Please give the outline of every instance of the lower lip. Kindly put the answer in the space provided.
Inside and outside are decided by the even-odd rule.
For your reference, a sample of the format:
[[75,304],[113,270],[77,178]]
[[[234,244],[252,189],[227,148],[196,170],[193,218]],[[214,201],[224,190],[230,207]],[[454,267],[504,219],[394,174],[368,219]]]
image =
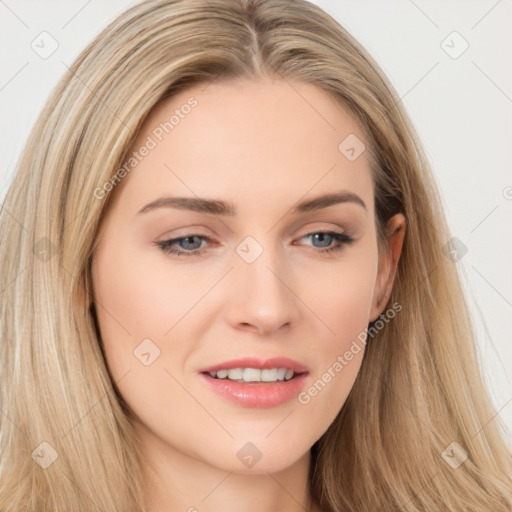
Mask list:
[[244,384],[226,379],[219,379],[213,378],[206,374],[199,374],[205,383],[214,391],[240,406],[258,408],[265,408],[276,407],[289,401],[298,395],[303,387],[308,373],[302,373],[287,381],[280,381],[275,383],[261,382],[253,382]]

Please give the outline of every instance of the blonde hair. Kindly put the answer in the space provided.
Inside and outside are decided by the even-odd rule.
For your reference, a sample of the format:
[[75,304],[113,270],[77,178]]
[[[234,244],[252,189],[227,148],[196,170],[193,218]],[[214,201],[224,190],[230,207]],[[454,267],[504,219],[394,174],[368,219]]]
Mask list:
[[[107,369],[93,312],[90,264],[109,193],[101,200],[93,193],[119,169],[144,119],[159,101],[193,84],[265,75],[309,82],[333,95],[352,112],[365,131],[372,148],[376,220],[381,245],[386,221],[398,211],[406,215],[407,231],[389,304],[402,304],[401,312],[368,342],[363,363],[350,394],[334,422],[313,447],[309,483],[312,497],[326,511],[503,511],[511,509],[512,457],[504,440],[505,428],[491,404],[480,371],[472,326],[456,266],[442,251],[450,237],[438,191],[420,144],[393,88],[367,52],[331,17],[305,0],[149,0],[131,7],[97,36],[62,77],[39,117],[24,148],[0,217],[2,314],[1,337],[0,511],[140,511],[144,509],[140,464],[144,454],[133,433],[125,405]],[[450,457],[464,449],[468,456],[457,468],[447,462],[446,448]],[[35,461],[54,458],[59,457],[45,469]]]

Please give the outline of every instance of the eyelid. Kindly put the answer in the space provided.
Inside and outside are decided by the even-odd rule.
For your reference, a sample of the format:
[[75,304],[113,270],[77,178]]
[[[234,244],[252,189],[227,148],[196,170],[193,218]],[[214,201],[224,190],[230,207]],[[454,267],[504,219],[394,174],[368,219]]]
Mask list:
[[[357,240],[350,234],[349,230],[340,231],[332,229],[319,228],[311,230],[297,238],[299,240],[317,234],[329,235],[333,239],[334,245],[324,248],[316,248],[311,245],[312,252],[324,255],[333,255],[337,252],[341,252],[346,246],[352,245]],[[188,238],[197,238],[202,242],[206,242],[210,245],[216,241],[210,236],[198,233],[189,232],[173,238],[160,241],[154,242],[163,252],[170,256],[182,257],[183,256],[202,256],[208,247],[200,249],[187,250],[179,249],[168,249],[181,241]]]
[[[295,237],[292,233],[300,232],[302,228],[298,228],[294,227],[285,233],[285,237],[301,238],[310,234],[321,232],[335,232],[349,236],[353,236],[357,230],[355,227],[351,227],[351,223],[347,222],[341,222],[338,220],[335,222],[327,222],[315,221],[307,223],[307,225],[316,224],[310,228],[306,228],[307,232],[297,237]],[[200,227],[196,227],[192,224],[189,226],[185,226],[176,230],[173,230],[173,234],[168,236],[163,235],[162,239],[165,240],[189,237],[193,236],[206,237],[212,240],[220,237],[215,231],[208,228]],[[211,235],[208,233],[214,233]]]
[[[352,238],[354,237],[354,230],[344,227],[338,225],[334,227],[326,227],[325,225],[308,229],[305,233],[293,238],[299,240],[312,234],[323,233],[329,234],[334,233],[341,235],[345,235]],[[204,239],[210,242],[216,242],[217,235],[212,235],[199,231],[194,231],[194,228],[179,228],[185,230],[189,229],[189,231],[185,231],[169,237],[164,236],[163,238],[155,243],[162,242],[168,242],[175,241],[196,236],[202,239]]]

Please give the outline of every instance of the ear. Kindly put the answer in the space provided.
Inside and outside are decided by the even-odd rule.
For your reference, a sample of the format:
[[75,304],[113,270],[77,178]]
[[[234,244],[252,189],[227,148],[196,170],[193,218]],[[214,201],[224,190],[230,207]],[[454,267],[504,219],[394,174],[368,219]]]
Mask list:
[[379,262],[377,275],[369,321],[372,322],[376,320],[382,312],[390,297],[395,277],[397,265],[400,257],[405,233],[405,216],[399,213],[393,216],[388,222],[386,233],[387,243],[382,248],[379,255]]

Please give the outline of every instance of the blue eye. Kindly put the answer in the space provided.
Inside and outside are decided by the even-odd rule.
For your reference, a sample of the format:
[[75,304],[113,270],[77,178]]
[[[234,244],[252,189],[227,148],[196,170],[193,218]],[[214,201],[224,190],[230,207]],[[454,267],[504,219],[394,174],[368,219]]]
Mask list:
[[[203,250],[196,245],[200,246],[202,241],[210,242],[212,241],[208,236],[191,234],[186,236],[162,241],[156,243],[164,253],[179,256],[196,256],[202,254]],[[315,252],[324,253],[330,253],[341,250],[346,245],[353,244],[355,240],[351,237],[343,233],[329,231],[327,232],[318,231],[304,235],[301,239],[309,237],[316,237],[316,240],[325,245]],[[338,244],[327,248],[325,244],[329,245],[335,240]],[[181,245],[181,250],[172,247]]]
[[327,239],[335,240],[338,244],[331,247],[325,248],[321,248],[319,252],[324,253],[328,253],[341,250],[346,244],[350,245],[355,241],[353,238],[343,233],[333,232],[314,232],[306,235],[302,238],[312,237],[318,241],[323,242]]
[[[195,238],[196,243],[198,240],[200,245],[202,241],[211,241],[210,237],[199,235],[188,235],[188,236],[157,242],[157,244],[162,250],[164,252],[168,254],[174,254],[179,256],[186,255],[184,256],[194,255],[198,255],[203,250],[197,251],[198,247],[190,247],[190,245],[195,245],[188,243]],[[185,241],[185,245],[184,249],[187,249],[187,251],[182,251],[178,249],[171,248],[179,243],[182,244],[183,241]]]

